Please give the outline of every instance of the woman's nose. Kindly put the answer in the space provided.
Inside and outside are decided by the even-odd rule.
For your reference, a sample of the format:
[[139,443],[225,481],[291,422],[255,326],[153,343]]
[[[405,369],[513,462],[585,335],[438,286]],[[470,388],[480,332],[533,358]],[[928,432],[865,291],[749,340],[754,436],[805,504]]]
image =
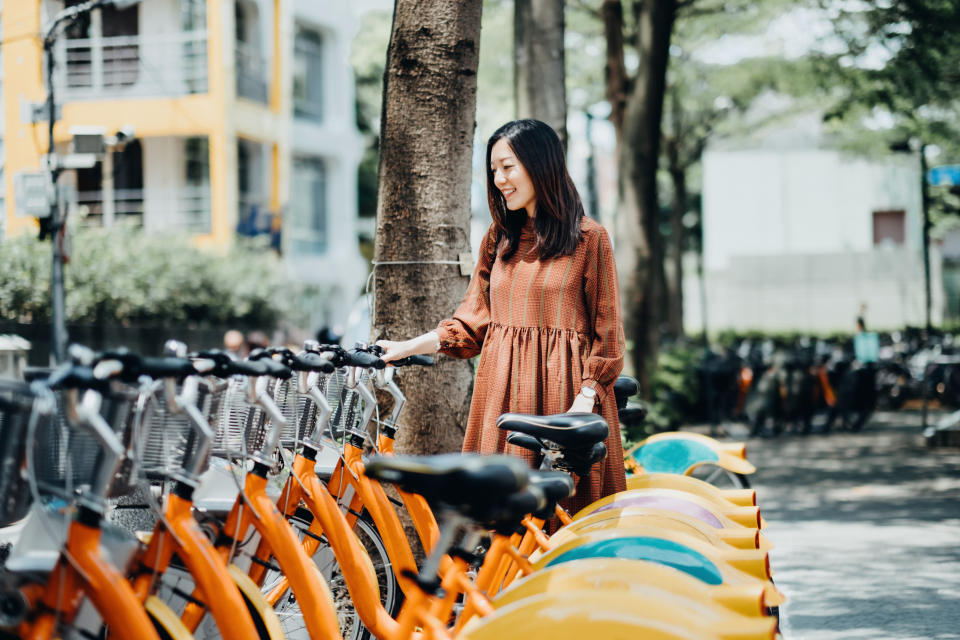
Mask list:
[[506,179],[503,173],[498,170],[494,170],[494,181],[497,186],[501,185],[506,183]]

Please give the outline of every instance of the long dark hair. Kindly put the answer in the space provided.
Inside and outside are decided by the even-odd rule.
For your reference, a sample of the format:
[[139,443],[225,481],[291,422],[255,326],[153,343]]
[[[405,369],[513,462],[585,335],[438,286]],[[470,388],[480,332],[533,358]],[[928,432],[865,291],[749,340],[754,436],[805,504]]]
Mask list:
[[491,168],[491,149],[498,140],[505,139],[532,181],[536,199],[536,214],[535,218],[536,244],[540,259],[572,254],[579,243],[581,236],[581,221],[585,213],[580,197],[566,167],[564,151],[558,135],[549,125],[534,119],[522,119],[507,123],[495,131],[488,141],[486,155],[487,189],[489,208],[498,233],[497,247],[506,242],[500,257],[508,259],[516,252],[521,232],[529,216],[524,210],[512,211],[507,209],[505,198],[494,182],[494,174]]

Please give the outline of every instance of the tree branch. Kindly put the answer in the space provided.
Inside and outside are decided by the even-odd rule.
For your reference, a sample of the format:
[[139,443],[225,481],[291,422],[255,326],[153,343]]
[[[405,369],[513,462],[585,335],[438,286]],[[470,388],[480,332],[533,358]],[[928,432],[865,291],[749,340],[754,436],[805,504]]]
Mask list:
[[628,89],[628,79],[624,58],[623,10],[620,0],[603,0],[601,9],[607,46],[606,57],[606,96],[611,108],[610,119],[619,135],[622,129],[624,113]]

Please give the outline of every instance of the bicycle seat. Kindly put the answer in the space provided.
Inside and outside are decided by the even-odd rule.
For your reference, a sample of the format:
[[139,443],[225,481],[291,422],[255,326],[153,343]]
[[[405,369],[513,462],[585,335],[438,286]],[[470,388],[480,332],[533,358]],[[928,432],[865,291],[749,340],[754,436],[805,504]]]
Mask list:
[[614,392],[618,409],[623,409],[626,405],[629,398],[639,393],[640,388],[638,381],[630,376],[622,375],[617,378],[614,384]]
[[543,491],[548,501],[555,502],[573,496],[575,492],[575,486],[572,478],[564,472],[550,471],[530,473],[530,484],[539,488]]
[[551,519],[554,515],[556,506],[559,500],[573,496],[575,492],[575,485],[572,477],[565,472],[553,471],[544,471],[530,474],[530,487],[541,490],[546,498],[545,504],[541,509],[531,512],[533,516],[545,520]]
[[497,425],[500,430],[521,432],[542,440],[549,440],[563,449],[587,449],[598,442],[604,441],[609,433],[609,427],[602,416],[592,413],[569,413],[541,416],[512,413],[505,413],[498,418]]
[[503,505],[508,497],[528,485],[528,468],[522,459],[507,455],[443,454],[434,456],[374,456],[364,467],[367,476],[382,482],[394,483],[406,491],[422,495],[432,505],[454,508],[475,519],[483,519],[489,514],[483,513],[492,505]]
[[478,510],[474,508],[467,515],[479,523],[506,535],[512,533],[521,525],[522,521],[527,515],[544,511],[548,506],[553,507],[540,487],[531,484],[521,490],[509,495],[503,502],[486,505]]

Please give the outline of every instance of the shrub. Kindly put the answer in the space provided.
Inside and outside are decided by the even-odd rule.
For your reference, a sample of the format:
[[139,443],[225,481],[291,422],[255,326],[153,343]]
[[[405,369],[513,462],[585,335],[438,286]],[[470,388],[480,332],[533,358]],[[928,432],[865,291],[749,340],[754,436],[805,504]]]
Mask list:
[[[287,278],[282,260],[260,243],[238,242],[225,256],[198,249],[185,237],[150,235],[122,226],[109,229],[85,229],[77,231],[72,238],[69,263],[65,266],[66,320],[72,323],[108,324],[113,323],[205,326],[231,324],[275,328],[280,322],[297,327],[305,321],[296,310],[297,297],[310,294],[305,287]],[[0,319],[18,322],[38,323],[50,320],[50,245],[27,235],[0,242]]]

